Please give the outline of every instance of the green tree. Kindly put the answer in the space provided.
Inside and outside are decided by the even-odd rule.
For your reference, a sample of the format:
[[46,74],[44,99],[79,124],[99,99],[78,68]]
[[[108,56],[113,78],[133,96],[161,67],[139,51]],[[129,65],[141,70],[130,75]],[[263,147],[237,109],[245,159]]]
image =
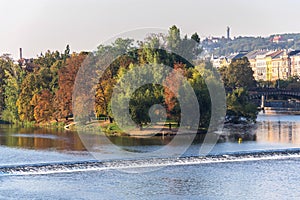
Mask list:
[[256,86],[256,82],[253,76],[253,71],[247,58],[245,57],[238,59],[234,59],[227,68],[221,68],[220,70],[224,83],[225,87],[233,89],[236,89],[242,87],[246,89],[252,88]]
[[27,121],[29,122],[34,121],[34,106],[30,103],[32,98],[35,93],[36,89],[37,91],[36,85],[36,81],[35,77],[33,73],[31,73],[27,75],[23,82],[22,81],[21,90],[18,99],[16,103],[18,109],[18,113],[19,117],[22,122]]
[[191,40],[192,39],[198,43],[200,43],[200,38],[198,34],[196,33],[195,33],[191,36]]
[[4,97],[5,80],[5,69],[6,61],[2,59],[0,59],[0,116],[2,112],[3,111],[5,106],[4,103],[4,99],[5,95]]
[[255,122],[258,113],[257,108],[255,105],[250,102],[249,101],[248,95],[247,91],[243,88],[238,88],[233,91],[233,92],[228,94],[227,97],[227,121],[233,123],[237,123],[242,122],[243,118],[248,122]]
[[21,69],[18,65],[13,65],[11,69],[12,70],[6,70],[5,91],[5,110],[4,110],[2,115],[2,119],[9,122],[16,123],[19,121],[18,110],[18,108],[16,104],[19,96],[20,92],[21,85],[26,73],[25,71]]
[[63,60],[63,57],[59,51],[56,51],[52,52],[49,50],[44,54],[46,55],[42,54],[36,59],[34,59],[34,64],[38,67],[46,67],[50,68],[57,60]]
[[66,59],[70,57],[70,47],[71,46],[67,45],[63,55],[62,54],[62,58],[65,64],[66,60]]
[[[123,116],[122,113],[126,113],[128,109],[130,114],[131,119],[141,128],[144,125],[150,122],[150,118],[148,112],[152,105],[157,104],[163,104],[163,87],[154,84],[150,84],[144,85],[143,84],[143,77],[151,80],[155,79],[158,80],[159,76],[163,77],[163,74],[158,70],[149,71],[149,66],[135,66],[132,64],[126,74],[132,77],[138,77],[131,82],[123,78],[122,73],[124,73],[124,70],[120,70],[120,78],[118,81],[118,86],[115,90],[116,94],[118,94],[112,103],[118,110],[118,116],[113,116],[120,122],[124,125],[129,125],[125,123],[129,120]],[[132,93],[131,89],[137,85],[143,85]],[[129,101],[129,108],[125,103],[125,102]],[[157,66],[150,66],[154,68]],[[154,71],[155,73],[151,73]]]
[[174,51],[174,50],[178,49],[179,46],[181,42],[180,33],[179,27],[178,29],[174,24],[172,27],[170,27],[167,38],[167,44],[169,49]]

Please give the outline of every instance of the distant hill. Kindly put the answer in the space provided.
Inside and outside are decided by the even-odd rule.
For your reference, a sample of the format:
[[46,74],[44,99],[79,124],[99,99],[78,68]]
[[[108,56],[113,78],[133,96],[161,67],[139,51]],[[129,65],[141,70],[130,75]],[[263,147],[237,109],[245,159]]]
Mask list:
[[201,43],[206,54],[213,54],[217,56],[226,55],[237,52],[244,51],[250,51],[260,49],[300,49],[300,33],[290,33],[288,34],[281,34],[271,35],[268,37],[244,37],[240,36],[229,40],[225,38],[208,38],[204,39]]

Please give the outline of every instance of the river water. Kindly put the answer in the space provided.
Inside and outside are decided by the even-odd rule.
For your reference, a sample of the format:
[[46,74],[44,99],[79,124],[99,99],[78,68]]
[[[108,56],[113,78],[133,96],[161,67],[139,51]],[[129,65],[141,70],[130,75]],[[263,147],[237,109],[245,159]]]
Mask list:
[[[154,152],[171,142],[171,137],[138,138],[118,137],[109,138],[110,144],[93,142],[99,140],[102,136],[90,134],[80,135],[76,132],[53,130],[37,128],[16,128],[5,125],[0,126],[0,199],[300,199],[300,116],[294,115],[267,115],[261,113],[258,117],[258,123],[252,126],[228,126],[224,128],[222,136],[208,156],[199,156],[199,150],[203,136],[197,136],[196,140],[180,158],[166,157],[154,154],[150,158],[146,152]],[[139,156],[128,159],[116,158],[117,151],[110,150],[111,143],[125,151],[134,152]],[[92,146],[88,146],[82,140],[91,142]],[[173,150],[180,147],[172,146],[169,151]],[[101,153],[101,157],[97,156]]]

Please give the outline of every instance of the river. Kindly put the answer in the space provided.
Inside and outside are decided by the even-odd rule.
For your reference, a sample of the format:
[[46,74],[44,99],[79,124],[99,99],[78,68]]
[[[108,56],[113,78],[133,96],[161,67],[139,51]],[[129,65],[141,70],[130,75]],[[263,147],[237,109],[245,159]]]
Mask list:
[[[113,137],[100,143],[94,142],[103,136],[89,134],[81,135],[75,132],[37,128],[17,128],[6,125],[0,125],[0,199],[299,199],[300,195],[299,183],[300,177],[300,115],[268,115],[261,113],[258,117],[257,124],[250,126],[225,126],[222,136],[208,156],[199,156],[199,149],[203,136],[198,136],[194,142],[180,158],[166,157],[159,154],[154,154],[149,157],[147,153],[155,151],[170,143],[173,138],[167,137],[143,138]],[[115,158],[118,152],[110,149],[111,143],[124,151],[135,152],[138,156],[128,159]],[[92,145],[88,147],[84,141],[91,141]],[[180,147],[172,146],[169,151]],[[101,157],[97,156],[101,153]]]

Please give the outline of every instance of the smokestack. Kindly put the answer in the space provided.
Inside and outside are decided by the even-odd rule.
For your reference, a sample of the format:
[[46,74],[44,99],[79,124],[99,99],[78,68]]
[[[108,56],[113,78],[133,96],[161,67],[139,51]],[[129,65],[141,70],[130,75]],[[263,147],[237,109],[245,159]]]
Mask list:
[[20,48],[20,59],[24,58],[22,56],[22,48]]

